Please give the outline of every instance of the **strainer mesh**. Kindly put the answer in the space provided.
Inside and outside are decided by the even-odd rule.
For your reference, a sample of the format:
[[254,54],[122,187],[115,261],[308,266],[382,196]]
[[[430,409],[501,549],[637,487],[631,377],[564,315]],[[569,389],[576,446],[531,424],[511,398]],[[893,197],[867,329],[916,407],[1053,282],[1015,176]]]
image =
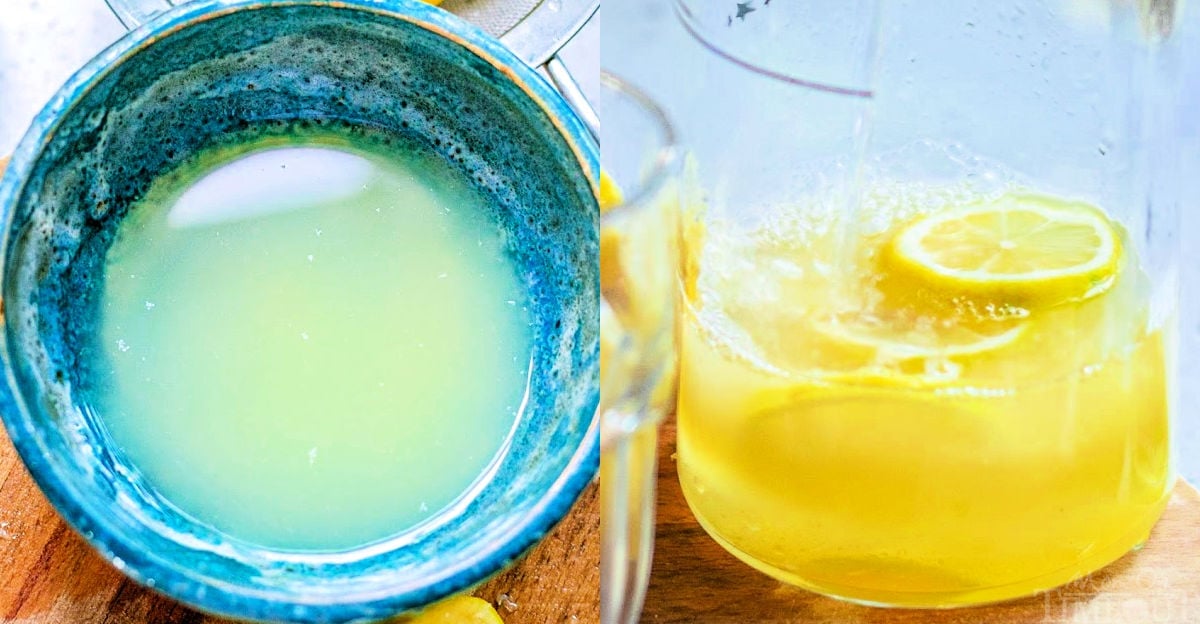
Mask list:
[[441,6],[451,12],[483,29],[490,34],[497,37],[504,35],[540,5],[543,0],[445,0]]

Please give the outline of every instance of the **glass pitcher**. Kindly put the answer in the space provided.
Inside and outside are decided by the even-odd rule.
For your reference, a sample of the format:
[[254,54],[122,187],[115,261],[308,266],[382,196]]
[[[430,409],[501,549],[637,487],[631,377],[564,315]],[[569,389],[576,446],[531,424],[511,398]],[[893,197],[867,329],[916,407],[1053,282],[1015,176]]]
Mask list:
[[678,463],[682,489],[696,518],[716,541],[747,564],[788,583],[852,601],[885,606],[947,607],[1000,601],[1054,587],[1103,567],[1145,542],[1175,483],[1170,436],[1176,392],[1179,211],[1175,95],[1179,58],[1174,1],[1019,0],[942,3],[858,0],[845,3],[675,0],[675,10],[702,68],[678,78],[690,104],[676,112],[694,159],[686,174],[682,235]]

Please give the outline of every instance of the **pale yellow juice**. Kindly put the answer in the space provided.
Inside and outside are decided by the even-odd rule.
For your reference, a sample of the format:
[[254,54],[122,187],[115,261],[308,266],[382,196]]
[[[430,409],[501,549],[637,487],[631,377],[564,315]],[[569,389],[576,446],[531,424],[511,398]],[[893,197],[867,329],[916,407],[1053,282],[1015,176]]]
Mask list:
[[431,522],[463,500],[504,450],[527,391],[532,335],[522,275],[509,257],[504,232],[486,208],[486,198],[435,156],[331,136],[315,137],[300,145],[278,140],[212,152],[157,183],[126,219],[109,253],[101,310],[98,413],[121,454],[168,503],[233,538],[275,549],[329,551],[362,546]]
[[[755,228],[713,221],[687,238],[678,415],[678,463],[682,487],[695,516],[720,543],[745,562],[790,583],[857,601],[908,606],[948,606],[1001,600],[1056,586],[1103,566],[1143,542],[1163,508],[1171,484],[1168,434],[1170,317],[1151,309],[1149,284],[1127,235],[1097,208],[1044,195],[1011,193],[985,197],[947,191],[942,203],[898,187],[879,189],[850,226],[801,207]],[[983,268],[1002,276],[991,283],[979,274],[941,274],[931,258]],[[1062,264],[1024,282],[1015,277],[1040,262]],[[922,239],[934,252],[927,258],[904,246]],[[1046,258],[1017,257],[1023,246],[1049,252]],[[993,226],[1008,232],[987,250]],[[1047,215],[1049,226],[1024,223]],[[1069,267],[1092,262],[1076,276]]]

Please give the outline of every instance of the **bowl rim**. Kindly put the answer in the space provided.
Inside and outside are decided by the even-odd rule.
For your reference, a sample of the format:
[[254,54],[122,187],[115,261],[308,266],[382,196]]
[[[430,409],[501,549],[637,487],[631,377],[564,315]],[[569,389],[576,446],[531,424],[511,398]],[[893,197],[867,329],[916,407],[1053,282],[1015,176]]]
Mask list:
[[[0,354],[4,367],[0,388],[0,422],[7,428],[14,447],[36,482],[63,519],[85,538],[88,544],[133,580],[205,611],[252,619],[324,622],[373,618],[417,608],[482,582],[523,555],[565,516],[599,469],[598,385],[576,418],[587,425],[582,441],[564,468],[526,514],[493,544],[473,558],[455,563],[417,587],[384,587],[354,595],[280,595],[228,584],[211,584],[211,578],[189,574],[187,566],[169,565],[155,556],[147,557],[139,544],[123,541],[110,519],[89,514],[78,500],[76,488],[47,464],[47,450],[37,432],[16,380],[6,317],[0,319]],[[447,39],[496,68],[517,85],[545,114],[568,145],[589,182],[593,197],[598,197],[599,148],[575,113],[541,76],[493,37],[455,16],[418,0],[198,0],[176,6],[121,37],[75,72],[38,113],[13,154],[0,182],[0,269],[4,274],[15,202],[40,155],[58,130],[64,116],[93,88],[134,55],[161,40],[194,25],[238,11],[307,6],[363,12],[398,19]]]

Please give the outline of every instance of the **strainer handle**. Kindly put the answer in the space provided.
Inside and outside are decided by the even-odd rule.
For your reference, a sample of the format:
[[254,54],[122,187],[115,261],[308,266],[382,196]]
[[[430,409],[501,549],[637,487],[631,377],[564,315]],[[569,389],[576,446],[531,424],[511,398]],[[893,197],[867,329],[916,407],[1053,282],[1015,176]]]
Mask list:
[[554,85],[569,105],[581,119],[594,139],[599,140],[599,118],[594,108],[567,67],[558,54],[550,56],[543,67]]
[[126,29],[131,30],[150,20],[154,16],[169,9],[175,4],[175,0],[104,0]]
[[[583,122],[592,136],[598,140],[599,134],[599,120],[596,112],[569,70],[558,54],[554,54],[546,62],[543,67],[557,89]],[[178,0],[104,0],[126,29],[134,29],[147,21],[159,13],[171,8]]]

